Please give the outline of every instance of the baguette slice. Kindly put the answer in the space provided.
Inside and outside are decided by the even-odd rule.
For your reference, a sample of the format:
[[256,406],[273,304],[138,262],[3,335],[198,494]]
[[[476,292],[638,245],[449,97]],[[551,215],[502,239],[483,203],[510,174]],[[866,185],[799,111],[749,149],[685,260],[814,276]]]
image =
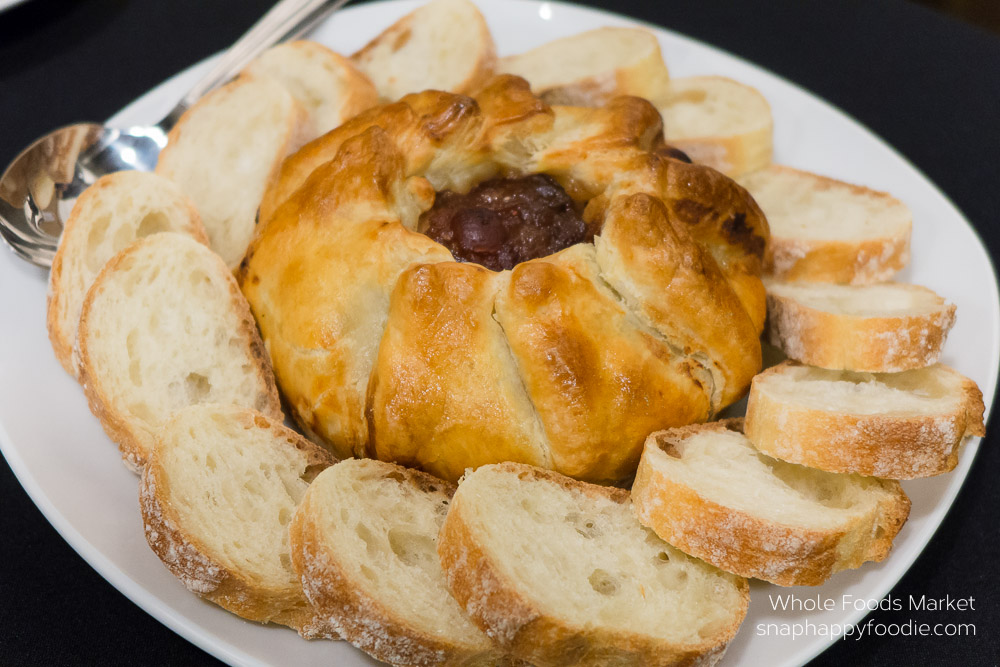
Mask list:
[[290,530],[293,564],[301,578],[302,586],[320,617],[352,644],[379,660],[398,665],[446,665],[491,664],[501,657],[501,652],[468,618],[448,592],[435,549],[438,535],[455,486],[422,472],[371,459],[348,459],[323,472],[310,488],[293,519]]
[[476,623],[513,655],[539,667],[554,665],[711,665],[719,660],[746,614],[749,598],[747,581],[689,557],[657,538],[633,518],[628,491],[580,482],[549,471],[513,462],[483,466],[465,477],[455,495],[438,541],[438,551],[451,591]]
[[581,106],[601,106],[617,95],[632,95],[652,99],[665,94],[670,82],[668,69],[663,59],[658,40],[651,32],[640,28],[604,27],[552,41],[524,53],[501,58],[498,67],[499,72],[521,76],[530,82],[532,91],[550,104]]
[[205,246],[185,235],[166,232],[144,237],[114,257],[98,275],[83,304],[78,337],[80,377],[91,408],[112,440],[117,443],[127,466],[137,471],[145,464],[152,450],[156,431],[178,410],[188,405],[204,403],[235,404],[253,408],[280,422],[282,414],[270,364],[246,302],[227,266]]
[[664,124],[664,131],[667,142],[683,151],[695,162],[707,165],[733,178],[771,165],[773,120],[768,102],[756,89],[725,77],[717,76],[699,76],[672,79],[664,102],[658,105]]
[[860,285],[887,281],[909,262],[912,214],[904,204],[888,194],[783,166],[774,165],[745,176],[739,180],[762,208],[770,225],[773,260],[770,272],[774,278],[789,281],[808,281]]
[[241,77],[203,97],[184,114],[168,135],[168,143],[159,156],[156,172],[175,182],[194,202],[200,214],[212,247],[232,270],[239,265],[254,232],[256,212],[265,188],[275,176],[283,158],[307,140],[309,131],[306,112],[280,83],[270,78]]
[[789,358],[811,365],[829,369],[879,373],[897,372],[929,366],[937,362],[948,334],[955,321],[955,307],[926,287],[897,283],[863,286],[850,286],[766,281],[769,341],[784,351]]
[[888,554],[893,540],[908,516],[910,502],[897,482],[855,475],[838,475],[776,460],[759,453],[740,431],[740,419],[655,432],[647,440],[632,491],[635,513],[641,523],[681,550],[731,572],[785,586],[821,584],[837,571],[860,567],[866,560],[882,561]]
[[151,173],[134,171],[120,171],[102,177],[84,191],[77,200],[65,225],[50,273],[47,309],[47,327],[55,355],[66,371],[76,377],[77,369],[73,354],[82,304],[88,289],[107,261],[135,240],[157,232],[170,231],[184,233],[207,245],[208,241],[195,206],[171,181]]
[[754,377],[746,409],[746,435],[760,452],[779,459],[833,472],[847,472],[892,479],[909,479],[937,475],[952,470],[957,465],[959,446],[967,436],[985,436],[983,396],[974,382],[942,364],[893,374],[874,374],[827,370],[786,362]]
[[493,74],[496,66],[495,45],[485,20],[475,5],[467,0],[432,0],[394,23],[351,57],[353,63],[373,81],[383,101],[394,101],[407,94],[429,89],[465,94],[475,91]]
[[199,405],[180,410],[158,433],[155,448],[140,480],[139,495],[147,543],[166,566],[190,590],[249,621],[281,623],[298,630],[305,636],[335,636],[315,617],[292,568],[287,525],[313,477],[336,460],[328,452],[263,414],[235,406]]
[[316,42],[301,40],[272,47],[248,65],[242,74],[258,77],[272,77],[284,86],[309,115],[311,130],[307,139],[312,139],[326,133],[357,114],[377,104],[378,94],[373,83],[348,59]]

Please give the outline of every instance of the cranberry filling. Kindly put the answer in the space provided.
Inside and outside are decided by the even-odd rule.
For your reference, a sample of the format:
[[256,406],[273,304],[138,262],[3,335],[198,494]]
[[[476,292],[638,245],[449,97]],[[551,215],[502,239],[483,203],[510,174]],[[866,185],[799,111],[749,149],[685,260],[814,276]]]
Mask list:
[[574,202],[557,182],[547,175],[536,174],[520,178],[489,180],[478,185],[465,195],[445,190],[437,194],[434,206],[422,215],[418,224],[420,231],[449,249],[458,261],[474,262],[493,270],[511,269],[520,262],[549,255],[580,242],[592,241],[593,233],[579,215]]

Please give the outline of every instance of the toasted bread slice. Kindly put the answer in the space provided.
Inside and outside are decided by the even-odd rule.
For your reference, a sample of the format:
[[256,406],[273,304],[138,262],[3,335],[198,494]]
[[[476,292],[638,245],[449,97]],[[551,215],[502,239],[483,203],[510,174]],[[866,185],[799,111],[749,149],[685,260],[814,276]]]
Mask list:
[[912,215],[907,206],[889,194],[783,166],[773,165],[739,179],[764,211],[770,226],[773,261],[769,269],[774,278],[789,281],[809,281],[859,285],[885,282],[909,262]]
[[734,178],[771,165],[773,148],[772,144],[773,120],[768,102],[756,89],[725,77],[717,76],[698,76],[671,79],[665,100],[657,105],[664,122],[664,135],[670,144],[683,151],[695,162],[705,164]]
[[257,207],[265,189],[275,175],[284,157],[307,140],[309,127],[305,111],[282,85],[272,78],[241,77],[203,97],[184,114],[168,135],[168,144],[160,154],[155,172],[175,182],[194,202],[200,214],[212,248],[232,270],[239,265],[254,231]]
[[555,473],[521,464],[505,463],[484,466],[466,475],[455,495],[438,540],[438,551],[451,591],[477,624],[510,653],[535,665],[646,665],[713,664],[720,658],[746,614],[749,598],[747,581],[689,557],[657,538],[633,517],[628,491],[579,482]]
[[893,374],[875,374],[832,371],[786,362],[754,377],[746,412],[746,434],[758,450],[775,458],[833,472],[848,472],[891,479],[908,479],[932,476],[952,470],[957,465],[959,446],[967,436],[985,436],[983,396],[974,382],[942,364]]
[[433,0],[400,19],[381,33],[359,51],[351,56],[351,60],[373,81],[383,101],[394,101],[406,94],[431,89],[464,94],[470,93],[478,88],[494,73],[496,65],[495,45],[485,20],[475,5],[467,0]]
[[498,70],[503,73],[515,74],[528,80],[534,93],[542,97],[547,103],[577,106],[601,106],[617,95],[631,95],[652,99],[662,96],[668,88],[670,80],[667,66],[664,62],[657,38],[650,31],[639,28],[604,27],[552,41],[524,53],[505,57],[499,61]]
[[305,591],[320,617],[352,644],[379,660],[398,665],[448,665],[489,664],[503,654],[468,618],[448,592],[436,552],[437,538],[455,486],[422,472],[371,459],[347,459],[321,474],[310,488],[291,523],[292,559]]
[[955,307],[926,287],[899,283],[864,286],[851,286],[767,281],[768,336],[771,343],[781,348],[788,357],[803,363],[828,369],[867,372],[896,372],[929,366],[937,362],[948,333],[955,322]]
[[880,561],[888,555],[892,542],[908,516],[910,502],[897,482],[855,475],[839,475],[779,461],[759,453],[740,431],[740,419],[659,431],[648,438],[632,490],[635,513],[641,523],[684,552],[702,558],[724,570],[786,586],[821,584],[837,571],[857,567],[869,560]]
[[301,40],[272,47],[248,65],[243,71],[244,75],[274,78],[288,90],[308,114],[311,126],[307,141],[319,136],[338,126],[346,120],[377,104],[378,94],[373,83],[348,59],[316,42]]
[[270,364],[248,306],[229,269],[210,249],[185,235],[166,232],[141,239],[114,257],[97,276],[82,306],[78,338],[81,380],[92,410],[112,440],[119,444],[125,464],[136,471],[146,463],[153,446],[155,432],[179,409],[191,404],[210,403],[235,404],[254,408],[279,421],[283,417]]
[[300,630],[305,636],[329,635],[317,621],[292,567],[287,525],[313,477],[335,461],[327,451],[259,412],[234,406],[196,405],[178,411],[157,434],[155,447],[140,480],[139,495],[147,543],[166,566],[189,590],[250,621],[279,623]]
[[194,204],[171,181],[151,173],[132,171],[122,171],[103,176],[85,190],[77,200],[63,230],[50,273],[47,309],[47,327],[55,355],[66,371],[76,377],[77,369],[73,354],[82,304],[87,291],[106,262],[135,240],[162,231],[185,233],[203,243],[209,243]]

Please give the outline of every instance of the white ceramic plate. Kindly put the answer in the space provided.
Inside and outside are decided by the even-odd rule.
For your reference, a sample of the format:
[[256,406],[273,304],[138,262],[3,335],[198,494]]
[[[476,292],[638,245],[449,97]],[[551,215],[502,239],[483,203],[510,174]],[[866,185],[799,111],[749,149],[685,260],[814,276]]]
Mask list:
[[0,0],[0,12],[2,12],[21,3],[26,0]]
[[[226,662],[243,665],[362,665],[375,663],[345,643],[303,641],[291,630],[248,623],[188,593],[165,569],[145,544],[136,495],[136,479],[120,462],[118,452],[88,410],[80,387],[60,369],[49,347],[45,330],[46,274],[3,251],[0,256],[0,446],[18,478],[50,522],[93,567],[134,602],[179,634]],[[995,277],[986,251],[965,219],[925,177],[874,135],[831,106],[782,79],[716,49],[655,27],[673,75],[724,74],[759,88],[775,112],[775,161],[889,191],[907,203],[914,213],[911,266],[899,278],[929,286],[958,306],[958,322],[951,334],[943,361],[974,379],[983,388],[987,406],[992,403],[1000,360],[1000,311]],[[979,443],[975,440],[964,447],[958,468],[951,474],[904,484],[913,504],[910,517],[886,562],[839,575],[820,588],[782,589],[755,581],[748,619],[725,657],[725,665],[800,665],[836,640],[813,633],[794,638],[761,634],[762,623],[848,625],[859,621],[867,611],[843,604],[843,596],[876,601],[885,595],[917,557],[948,510],[966,475]],[[478,0],[503,55],[524,50],[554,38],[605,25],[635,25],[627,18],[564,4],[518,0]],[[418,3],[402,0],[344,9],[312,36],[342,52],[351,52]],[[166,82],[115,116],[112,122],[119,126],[155,121],[195,82],[197,67]],[[834,600],[834,610],[817,612],[775,611],[768,596],[781,593]]]

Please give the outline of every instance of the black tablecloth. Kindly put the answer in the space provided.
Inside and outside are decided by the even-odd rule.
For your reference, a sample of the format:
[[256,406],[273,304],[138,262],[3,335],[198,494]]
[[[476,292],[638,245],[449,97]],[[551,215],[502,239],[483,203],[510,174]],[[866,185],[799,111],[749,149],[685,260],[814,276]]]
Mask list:
[[[900,0],[806,2],[799,0],[656,2],[593,0],[587,2],[656,23],[727,49],[808,88],[859,119],[915,163],[958,205],[982,236],[995,262],[1000,252],[1000,38]],[[30,0],[0,15],[0,166],[7,164],[21,147],[51,128],[76,120],[102,120],[165,78],[233,42],[273,0]],[[28,499],[5,463],[0,464],[0,665],[113,664],[208,664],[214,660],[158,623],[111,587],[65,544]],[[813,664],[944,664],[997,665],[1000,658],[998,587],[1000,494],[992,474],[1000,465],[995,436],[987,438],[960,495],[931,544],[891,594],[895,597],[976,598],[975,611],[874,612],[874,622],[973,623],[977,634],[971,637],[877,637],[839,642]]]

